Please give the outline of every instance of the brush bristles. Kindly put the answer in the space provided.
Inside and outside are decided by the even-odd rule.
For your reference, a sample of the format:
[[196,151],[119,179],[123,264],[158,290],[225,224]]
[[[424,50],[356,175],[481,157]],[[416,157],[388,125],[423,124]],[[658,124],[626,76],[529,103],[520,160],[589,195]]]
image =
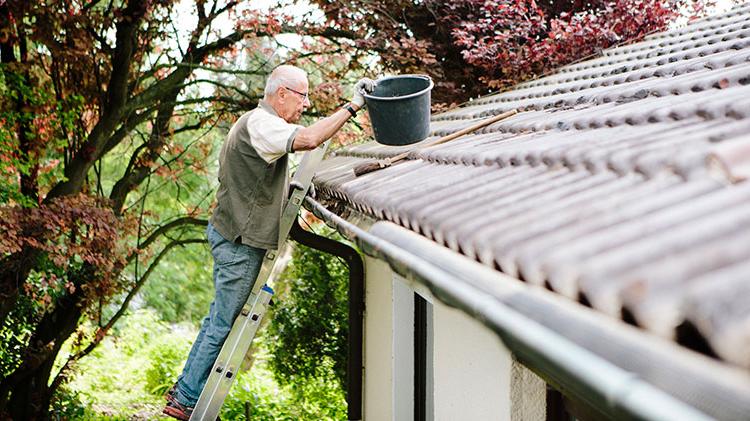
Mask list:
[[357,177],[361,175],[369,173],[385,167],[387,167],[382,162],[378,161],[368,162],[354,167],[354,173]]

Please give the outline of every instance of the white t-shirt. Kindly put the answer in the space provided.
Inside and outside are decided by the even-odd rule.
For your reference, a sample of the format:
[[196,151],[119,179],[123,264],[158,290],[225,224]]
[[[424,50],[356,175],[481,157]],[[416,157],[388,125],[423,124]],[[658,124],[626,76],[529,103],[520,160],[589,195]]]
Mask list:
[[277,115],[269,105],[262,103],[249,117],[246,121],[248,133],[250,134],[251,144],[261,158],[268,163],[272,163],[285,154],[292,152],[292,145],[297,131],[304,126],[289,123]]

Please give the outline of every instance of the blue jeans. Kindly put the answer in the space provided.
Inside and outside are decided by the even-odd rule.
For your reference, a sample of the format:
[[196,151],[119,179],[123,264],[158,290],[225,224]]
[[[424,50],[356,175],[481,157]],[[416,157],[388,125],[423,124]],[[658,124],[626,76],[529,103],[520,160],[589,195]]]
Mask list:
[[206,382],[210,371],[235,320],[246,301],[257,278],[266,250],[231,242],[222,237],[209,222],[206,232],[214,261],[213,274],[215,297],[210,306],[209,314],[203,319],[200,331],[192,347],[182,373],[178,378],[176,394],[177,400],[184,405],[194,407]]

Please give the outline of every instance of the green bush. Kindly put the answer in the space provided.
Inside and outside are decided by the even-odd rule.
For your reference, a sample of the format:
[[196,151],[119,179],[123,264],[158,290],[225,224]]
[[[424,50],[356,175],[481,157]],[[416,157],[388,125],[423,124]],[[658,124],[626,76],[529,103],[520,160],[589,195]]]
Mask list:
[[[157,419],[164,404],[162,393],[173,382],[182,366],[195,333],[193,329],[182,332],[161,321],[154,310],[140,309],[123,317],[120,324],[94,351],[79,362],[69,384],[56,393],[57,413],[64,414],[75,411],[76,416],[62,416],[58,419],[101,420],[132,419],[136,413],[139,419]],[[82,406],[87,409],[82,415],[76,408]]]
[[275,286],[278,298],[273,308],[268,331],[272,370],[282,384],[294,384],[306,379],[326,378],[332,376],[345,390],[348,325],[348,269],[342,261],[334,256],[297,244],[293,252],[293,260],[282,274]]
[[85,406],[81,400],[80,394],[76,391],[72,390],[66,385],[62,385],[56,392],[50,404],[51,419],[58,420],[64,420],[83,419],[85,415]]
[[21,357],[31,334],[33,326],[30,322],[34,316],[34,305],[28,297],[21,296],[7,318],[0,325],[0,377],[4,377],[12,373],[21,361]]
[[248,419],[255,421],[329,420],[339,420],[346,419],[346,405],[344,395],[329,366],[326,375],[307,378],[300,378],[297,382],[281,386],[276,382],[274,373],[269,370],[265,340],[261,340],[256,355],[256,361],[251,371],[240,374],[222,409],[221,419],[244,420]]
[[176,337],[172,335],[165,335],[159,337],[151,344],[147,347],[149,356],[149,365],[144,374],[146,385],[146,390],[151,394],[157,396],[163,396],[173,383],[181,371],[183,365],[189,350],[189,343],[183,338]]
[[147,306],[156,310],[162,320],[173,323],[182,322],[191,322],[198,325],[205,315],[213,298],[212,259],[209,248],[202,246],[184,247],[178,252],[170,253],[164,257],[150,279],[143,288],[140,294]]

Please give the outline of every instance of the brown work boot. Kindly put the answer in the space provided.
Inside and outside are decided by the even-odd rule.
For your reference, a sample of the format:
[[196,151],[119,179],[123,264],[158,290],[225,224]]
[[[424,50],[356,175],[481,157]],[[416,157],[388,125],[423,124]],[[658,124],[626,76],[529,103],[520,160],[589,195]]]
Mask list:
[[167,404],[163,410],[163,414],[180,420],[187,421],[189,420],[194,408],[183,405],[173,398],[172,400],[169,400]]

